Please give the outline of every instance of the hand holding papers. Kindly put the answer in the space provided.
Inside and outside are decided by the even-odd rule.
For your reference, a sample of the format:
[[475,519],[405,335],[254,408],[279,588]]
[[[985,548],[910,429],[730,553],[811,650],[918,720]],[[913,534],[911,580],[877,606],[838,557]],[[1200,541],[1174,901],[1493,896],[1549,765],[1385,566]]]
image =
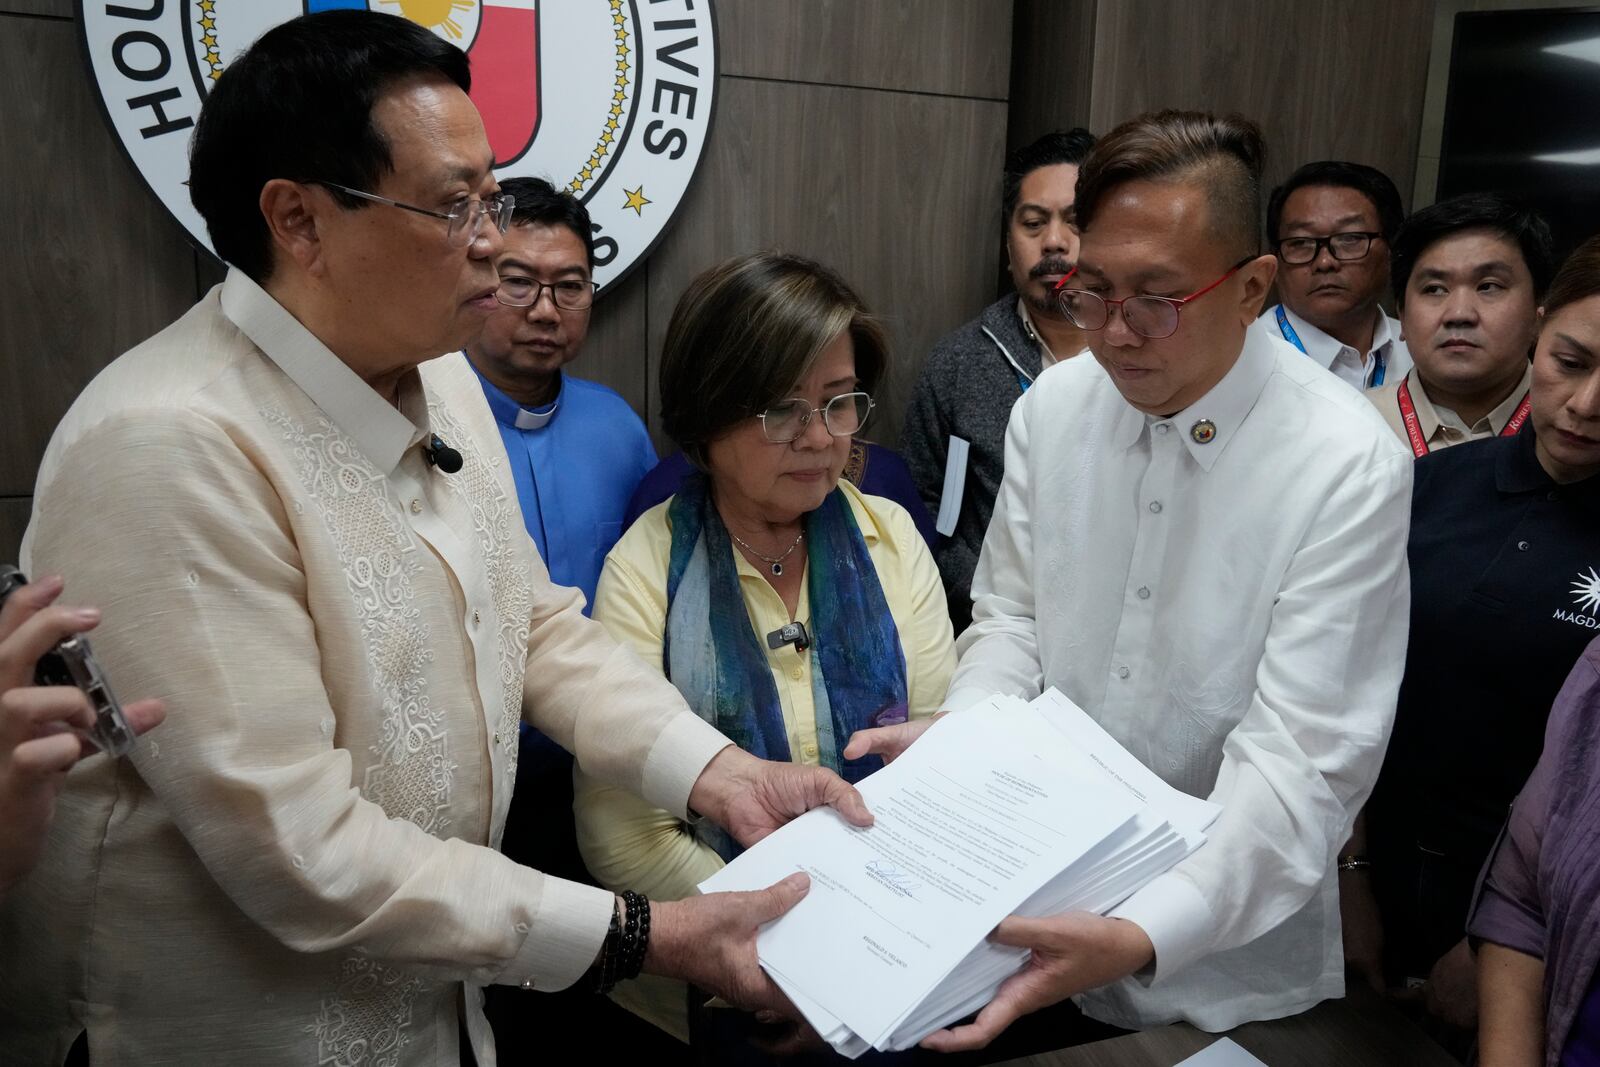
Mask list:
[[1215,807],[1171,791],[1062,696],[1052,692],[1031,705],[1004,697],[940,721],[894,763],[859,784],[877,822],[869,829],[850,827],[832,811],[814,810],[756,845],[700,887],[706,892],[762,887],[799,870],[811,875],[812,891],[794,910],[762,931],[757,943],[761,964],[823,1037],[848,1056],[868,1048],[905,1048],[987,1003],[1004,980],[1023,966],[1029,953],[985,940],[1008,913],[1040,916],[1067,910],[1106,911],[1198,846]]

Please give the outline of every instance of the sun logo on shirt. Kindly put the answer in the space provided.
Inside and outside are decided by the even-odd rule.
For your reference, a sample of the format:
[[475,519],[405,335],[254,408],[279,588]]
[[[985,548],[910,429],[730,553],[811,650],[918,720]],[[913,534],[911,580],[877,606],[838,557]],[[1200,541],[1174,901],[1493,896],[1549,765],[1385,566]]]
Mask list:
[[1580,609],[1590,614],[1600,611],[1600,576],[1592,566],[1586,574],[1580,572],[1577,580],[1572,583],[1571,590],[1575,600]]

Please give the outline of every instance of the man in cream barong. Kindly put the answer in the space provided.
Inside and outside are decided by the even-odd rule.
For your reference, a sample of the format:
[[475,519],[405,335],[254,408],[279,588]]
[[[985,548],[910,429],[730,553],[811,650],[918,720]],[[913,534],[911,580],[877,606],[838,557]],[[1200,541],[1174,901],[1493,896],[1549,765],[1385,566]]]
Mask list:
[[[573,749],[581,766],[687,818],[696,812],[750,843],[808,807],[830,802],[857,823],[869,819],[855,792],[828,772],[750,758],[689,711],[672,687],[581,615],[582,596],[552,585],[525,531],[493,419],[475,375],[458,353],[496,303],[493,258],[507,217],[461,51],[399,17],[340,11],[297,19],[268,32],[214,84],[194,134],[190,191],[230,274],[181,320],[115,362],[84,391],[55,434],[40,473],[24,566],[60,573],[105,609],[95,648],[118,689],[164,700],[167,724],[126,759],[89,758],[71,774],[41,866],[0,907],[0,1025],[6,1062],[59,1063],[84,1031],[91,1063],[485,1065],[496,1057],[479,1005],[484,984],[560,989],[581,979],[600,986],[628,969],[627,919],[641,904],[520,867],[498,853],[523,719]],[[716,895],[656,906],[643,969],[689,980],[748,1008],[787,1008],[755,963],[754,931],[804,895],[803,877],[760,893]]]

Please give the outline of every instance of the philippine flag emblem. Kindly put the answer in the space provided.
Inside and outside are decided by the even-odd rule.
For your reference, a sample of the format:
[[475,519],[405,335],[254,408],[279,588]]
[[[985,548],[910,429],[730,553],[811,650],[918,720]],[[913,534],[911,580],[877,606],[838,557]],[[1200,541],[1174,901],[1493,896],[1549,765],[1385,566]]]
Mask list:
[[595,225],[596,279],[603,289],[643,259],[664,232],[693,180],[711,125],[717,76],[717,42],[713,0],[178,0],[149,9],[79,0],[77,17],[90,67],[108,122],[145,182],[200,245],[209,243],[204,224],[190,204],[185,186],[189,137],[206,95],[231,60],[263,32],[295,16],[342,9],[372,10],[407,18],[468,53],[472,68],[471,98],[483,120],[499,177],[541,176],[583,200]]

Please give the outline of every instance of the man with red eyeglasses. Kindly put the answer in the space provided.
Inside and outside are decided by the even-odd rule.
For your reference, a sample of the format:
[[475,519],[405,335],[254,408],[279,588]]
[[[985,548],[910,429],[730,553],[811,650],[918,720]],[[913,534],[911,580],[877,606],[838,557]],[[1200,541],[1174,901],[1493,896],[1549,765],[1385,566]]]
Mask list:
[[[1364,399],[1283,342],[1250,331],[1277,266],[1258,246],[1260,133],[1248,120],[1166,111],[1137,118],[1104,137],[1082,168],[1075,202],[1082,238],[1077,271],[1056,290],[1064,311],[1087,333],[1091,355],[1043,376],[1018,404],[1008,427],[1004,478],[973,583],[975,607],[945,707],[959,713],[997,691],[1031,697],[1055,685],[1168,783],[1223,807],[1204,847],[1104,916],[1081,913],[1006,920],[996,939],[1033,950],[1028,963],[971,1024],[930,1037],[928,1045],[950,1050],[983,1046],[1019,1016],[1071,997],[1089,1018],[1133,1030],[1183,1020],[1211,1032],[1295,1013],[1344,992],[1334,857],[1378,772],[1402,673],[1409,592],[1406,555],[1411,458]],[[915,736],[916,726],[863,732],[852,747],[894,755]]]

